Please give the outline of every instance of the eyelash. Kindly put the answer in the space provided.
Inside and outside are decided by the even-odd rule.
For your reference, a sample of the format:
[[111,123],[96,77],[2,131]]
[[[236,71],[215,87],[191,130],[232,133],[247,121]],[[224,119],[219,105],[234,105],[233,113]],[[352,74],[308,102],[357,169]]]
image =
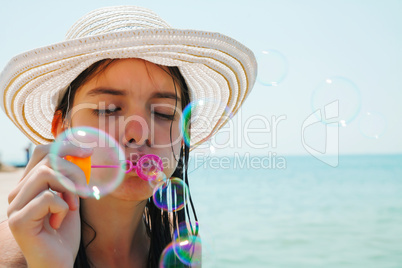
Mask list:
[[175,118],[175,114],[167,114],[159,113],[154,111],[153,114],[158,117],[164,120],[166,120],[173,121]]
[[[95,109],[91,112],[95,115],[98,116],[108,116],[112,115],[117,112],[121,110],[121,109],[122,108],[118,107],[114,109],[105,109],[103,110],[99,109]],[[175,114],[168,114],[160,113],[153,111],[153,113],[155,116],[160,118],[164,120],[169,120],[171,121],[175,119]]]
[[95,109],[93,110],[92,113],[97,116],[108,116],[113,114],[121,110],[122,109],[118,107],[114,109],[103,109],[105,110]]

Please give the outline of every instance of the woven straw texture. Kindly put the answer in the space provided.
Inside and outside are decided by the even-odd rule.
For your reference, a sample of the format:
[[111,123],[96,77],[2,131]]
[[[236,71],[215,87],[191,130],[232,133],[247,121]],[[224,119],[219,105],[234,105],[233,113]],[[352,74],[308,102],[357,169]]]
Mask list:
[[[156,14],[150,10],[132,6],[118,6],[98,9],[89,13],[77,21],[68,32],[65,41],[23,53],[11,59],[0,75],[1,106],[7,115],[20,130],[35,144],[46,144],[55,139],[51,133],[51,122],[57,105],[65,93],[70,83],[84,70],[92,64],[100,60],[110,58],[140,58],[158,64],[168,66],[178,66],[190,90],[191,101],[206,100],[204,105],[198,106],[193,114],[191,136],[191,148],[195,147],[210,137],[224,125],[229,118],[235,114],[249,93],[254,84],[257,72],[257,64],[253,53],[246,47],[235,40],[219,33],[191,30],[182,30],[172,28]],[[208,100],[217,100],[226,105],[216,105]],[[210,120],[196,120],[199,115]]]

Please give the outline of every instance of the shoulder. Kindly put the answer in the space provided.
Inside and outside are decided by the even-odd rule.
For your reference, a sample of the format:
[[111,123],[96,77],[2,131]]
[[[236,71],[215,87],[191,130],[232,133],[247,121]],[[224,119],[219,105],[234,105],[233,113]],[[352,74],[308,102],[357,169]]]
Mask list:
[[9,228],[7,220],[0,223],[0,267],[14,267],[18,268],[27,267],[25,259]]

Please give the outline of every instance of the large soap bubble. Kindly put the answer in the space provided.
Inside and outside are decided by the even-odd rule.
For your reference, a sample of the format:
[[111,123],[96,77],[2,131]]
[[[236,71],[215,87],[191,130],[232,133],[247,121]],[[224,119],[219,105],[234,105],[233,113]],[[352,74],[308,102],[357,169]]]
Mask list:
[[[126,164],[124,154],[121,148],[115,139],[101,130],[89,127],[79,127],[77,128],[71,128],[60,134],[52,145],[50,151],[52,156],[51,161],[52,168],[56,171],[57,176],[60,182],[71,191],[81,196],[88,197],[93,197],[97,199],[108,194],[118,187],[124,178]],[[71,171],[66,168],[65,159],[79,166],[85,175],[85,180],[78,181],[74,181],[74,187],[70,187],[71,183],[66,182]],[[82,148],[86,149],[90,148],[94,151],[90,157],[82,158],[72,155],[63,156],[65,160],[61,159],[63,152],[65,146],[76,146],[78,151]]]
[[[227,104],[215,99],[200,99],[202,100],[195,101],[188,104],[183,111],[180,122],[180,129],[185,143],[190,147],[196,145],[190,142],[199,135],[209,134],[214,132],[214,128],[217,122],[220,124],[227,122],[232,119],[233,115]],[[195,164],[190,166],[188,169],[189,174],[198,168],[202,167],[215,152],[215,148],[211,142],[210,137],[206,137],[204,140],[200,141],[194,152],[195,160]],[[210,118],[205,111],[210,112],[212,109],[217,118]],[[195,128],[194,124],[195,120],[199,123],[197,128]]]
[[261,84],[265,86],[276,86],[280,84],[286,78],[288,71],[289,67],[288,66],[288,62],[286,58],[280,51],[272,49],[264,50],[257,54],[258,72],[257,81]]
[[361,98],[359,89],[351,80],[344,77],[332,77],[326,79],[319,84],[312,94],[311,103],[313,111],[320,109],[324,111],[329,104],[337,102],[338,106],[336,113],[332,112],[331,115],[335,115],[336,117],[331,116],[329,118],[325,116],[322,117],[322,122],[326,124],[334,122],[337,122],[340,127],[345,127],[356,118],[360,110],[361,104]]
[[[184,265],[192,267],[199,266],[202,260],[202,243],[201,239],[197,234],[193,234],[189,232],[186,222],[181,222],[179,225],[178,230],[175,230],[174,237],[173,241],[165,248],[161,255],[160,259],[159,268],[172,267],[180,267]],[[196,227],[198,231],[198,223]]]
[[182,179],[178,178],[172,177],[165,183],[161,184],[156,188],[154,189],[153,200],[155,205],[162,210],[172,212],[180,210],[184,208],[187,203],[188,187],[186,183]]
[[359,123],[359,128],[362,135],[369,138],[378,139],[384,135],[386,129],[387,123],[385,116],[378,112],[372,111],[364,113],[360,118]]

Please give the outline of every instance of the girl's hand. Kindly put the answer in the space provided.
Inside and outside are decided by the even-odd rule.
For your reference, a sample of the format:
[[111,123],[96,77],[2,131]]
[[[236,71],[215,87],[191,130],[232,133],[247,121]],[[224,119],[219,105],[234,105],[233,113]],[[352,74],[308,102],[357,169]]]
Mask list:
[[[7,211],[9,227],[16,241],[22,250],[29,267],[73,267],[74,262],[79,248],[81,232],[79,209],[79,196],[69,191],[56,177],[65,175],[67,184],[71,184],[68,189],[74,189],[74,182],[85,182],[84,172],[77,166],[62,158],[67,155],[85,157],[92,155],[92,150],[78,148],[70,144],[64,144],[58,156],[49,155],[50,145],[38,145],[35,150],[22,178],[16,188],[10,193],[8,200],[10,205]],[[56,157],[60,171],[53,170],[50,163],[50,157]]]

